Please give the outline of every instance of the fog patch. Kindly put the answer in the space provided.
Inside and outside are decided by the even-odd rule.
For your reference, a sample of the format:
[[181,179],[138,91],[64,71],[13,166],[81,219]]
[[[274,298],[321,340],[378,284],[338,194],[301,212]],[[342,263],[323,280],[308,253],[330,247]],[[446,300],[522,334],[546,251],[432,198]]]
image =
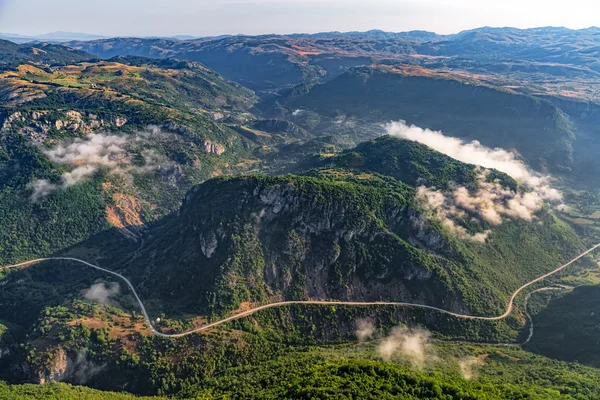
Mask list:
[[377,351],[379,355],[383,360],[388,361],[399,358],[407,361],[415,368],[423,368],[425,364],[436,359],[435,353],[431,344],[431,333],[425,329],[417,328],[395,327],[388,336],[381,341],[378,346]]
[[120,293],[120,285],[115,282],[110,283],[107,285],[102,282],[94,284],[89,288],[84,290],[83,293],[84,298],[90,301],[102,304],[113,304],[112,298]]
[[355,334],[359,341],[363,342],[372,338],[375,332],[375,324],[371,318],[364,318],[356,321],[356,327]]
[[407,124],[403,121],[389,123],[385,125],[386,132],[390,135],[421,143],[435,150],[465,163],[473,164],[488,168],[496,169],[509,175],[519,183],[534,192],[541,198],[545,200],[558,201],[562,200],[562,193],[550,186],[553,180],[552,176],[542,175],[530,171],[524,163],[518,159],[515,153],[499,148],[491,148],[481,145],[479,141],[465,142],[459,138],[445,136],[441,131],[434,131]]
[[73,363],[73,378],[74,383],[80,384],[84,384],[88,382],[91,378],[106,368],[106,364],[99,365],[87,360],[88,349],[84,348],[77,351],[76,358]]
[[505,218],[520,219],[528,221],[532,221],[537,211],[541,210],[543,203],[543,198],[536,192],[513,191],[504,187],[498,181],[488,182],[487,177],[487,171],[481,169],[477,178],[477,190],[471,191],[463,186],[456,187],[449,193],[424,186],[417,187],[417,199],[434,213],[436,218],[441,221],[444,226],[462,238],[480,242],[484,242],[490,232],[489,230],[479,233],[471,234],[456,222],[468,216],[467,212],[480,221],[493,225],[498,225],[504,222]]
[[[418,142],[460,161],[477,165],[477,186],[473,191],[461,185],[444,191],[424,186],[417,187],[417,199],[433,212],[434,216],[449,230],[461,238],[477,242],[485,242],[491,231],[472,233],[456,222],[470,215],[478,221],[494,226],[502,223],[508,218],[530,221],[535,217],[535,213],[542,208],[544,201],[555,203],[557,209],[563,209],[562,194],[556,189],[551,187],[552,177],[531,172],[524,163],[518,159],[516,154],[500,148],[491,149],[482,145],[477,141],[467,143],[457,138],[445,136],[440,132],[407,125],[404,121],[390,123],[385,126],[387,134]],[[494,168],[509,175],[526,190],[513,190],[504,187],[497,181],[488,181],[489,170],[484,168]]]
[[458,360],[458,364],[462,375],[465,380],[469,381],[477,378],[478,376],[479,369],[485,362],[481,359],[476,357],[468,356],[470,357],[465,357]]
[[33,191],[30,199],[36,203],[56,190],[68,188],[83,182],[90,178],[98,169],[103,168],[107,170],[109,174],[116,174],[128,180],[132,179],[130,174],[151,172],[162,167],[172,166],[172,163],[153,149],[143,149],[139,152],[144,165],[134,165],[131,155],[133,147],[143,145],[152,137],[156,137],[162,133],[157,127],[149,127],[149,131],[142,131],[132,135],[123,135],[99,133],[87,135],[83,137],[57,144],[56,147],[41,150],[53,163],[73,168],[71,170],[62,174],[57,183],[53,183],[46,179],[34,180],[31,184]]

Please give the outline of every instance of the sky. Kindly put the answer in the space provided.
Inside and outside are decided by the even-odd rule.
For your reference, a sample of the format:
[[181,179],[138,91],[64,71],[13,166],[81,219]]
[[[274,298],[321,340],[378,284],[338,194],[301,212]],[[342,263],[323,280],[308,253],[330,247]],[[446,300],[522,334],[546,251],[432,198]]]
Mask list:
[[600,25],[600,1],[596,0],[100,0],[0,0],[0,32],[33,35],[57,31],[79,32],[112,36],[165,36],[180,35],[209,36],[222,34],[307,33],[327,31],[361,31],[375,29],[389,31],[428,30],[443,34],[484,26],[529,28],[543,26],[562,26],[577,29]]

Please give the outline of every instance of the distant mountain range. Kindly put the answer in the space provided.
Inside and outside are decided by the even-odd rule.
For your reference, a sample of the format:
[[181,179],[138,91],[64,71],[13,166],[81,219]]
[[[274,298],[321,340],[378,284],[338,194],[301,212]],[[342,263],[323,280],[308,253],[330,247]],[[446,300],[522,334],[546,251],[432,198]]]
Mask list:
[[33,35],[33,36],[8,33],[0,33],[0,39],[9,40],[18,43],[22,43],[34,41],[49,41],[62,42],[75,40],[80,41],[95,40],[108,38],[109,36],[96,35],[92,34],[59,31],[49,33],[40,35]]
[[[0,33],[0,39],[7,40],[17,43],[25,43],[35,41],[66,42],[71,41],[88,41],[111,38],[116,36],[108,36],[91,34],[74,32],[58,31],[40,35],[25,35],[10,33]],[[152,39],[157,38],[162,38],[176,40],[191,40],[203,38],[202,36],[184,35],[175,35],[173,36],[145,36],[144,38]],[[209,38],[213,39],[218,39],[226,37],[230,35],[220,35]]]
[[[259,35],[257,36],[283,36],[293,38],[327,39],[338,38],[363,39],[399,39],[417,43],[434,42],[462,38],[473,33],[500,34],[513,34],[517,35],[528,34],[538,35],[557,34],[575,34],[586,33],[591,34],[600,32],[600,27],[591,27],[586,29],[574,30],[562,27],[544,27],[525,29],[506,27],[482,27],[470,30],[466,30],[453,34],[444,35],[429,31],[421,30],[398,32],[389,32],[375,29],[367,31],[355,31],[343,32],[337,31],[310,33],[294,33],[277,35],[273,34]],[[247,36],[242,34],[238,35],[225,34],[212,36],[194,35],[174,35],[170,36],[158,35],[143,36],[133,35],[100,35],[76,32],[59,31],[38,35],[25,35],[13,33],[0,33],[0,39],[8,40],[18,43],[23,43],[33,41],[53,41],[57,42],[78,41],[86,41],[122,37],[153,39],[191,40],[202,39],[220,39],[232,36]]]

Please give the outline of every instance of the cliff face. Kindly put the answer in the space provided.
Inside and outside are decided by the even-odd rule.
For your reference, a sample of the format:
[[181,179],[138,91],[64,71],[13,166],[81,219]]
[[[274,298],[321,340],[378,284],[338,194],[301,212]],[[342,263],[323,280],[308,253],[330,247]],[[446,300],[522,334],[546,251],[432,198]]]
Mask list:
[[43,143],[49,138],[63,134],[84,134],[93,133],[104,130],[115,130],[124,126],[127,122],[126,117],[116,116],[107,116],[103,117],[90,113],[84,114],[74,110],[62,112],[36,111],[31,112],[25,111],[16,111],[7,116],[3,123],[0,132],[16,132],[30,138],[34,144],[39,144]]
[[[199,311],[219,313],[237,308],[242,301],[258,302],[273,298],[294,299],[334,299],[364,301],[391,300],[419,301],[440,305],[449,303],[454,289],[443,283],[449,261],[434,254],[446,246],[442,235],[422,219],[412,204],[412,190],[402,185],[388,187],[378,180],[365,185],[348,182],[334,182],[304,177],[283,178],[249,178],[211,181],[192,190],[188,195],[177,220],[154,235],[144,252],[152,260],[144,275],[150,277],[140,282],[149,296],[156,294],[177,302],[187,297],[187,306]],[[193,289],[195,296],[180,296],[183,292]],[[459,301],[452,304],[455,309],[463,308]]]
[[[210,180],[190,190],[177,217],[151,232],[128,271],[146,298],[158,298],[174,309],[200,314],[224,315],[246,302],[261,303],[278,300],[311,299],[359,301],[399,301],[425,304],[455,311],[492,315],[503,312],[511,292],[526,282],[549,271],[579,251],[581,244],[575,233],[545,208],[538,209],[530,221],[509,216],[494,224],[477,217],[476,211],[449,209],[448,214],[440,214],[422,200],[424,184],[442,190],[432,194],[445,203],[458,184],[471,189],[475,195],[481,179],[481,170],[436,153],[424,146],[391,138],[381,138],[327,161],[328,165],[299,176],[222,178]],[[488,170],[485,176],[504,190],[517,190],[515,181],[501,172]]]

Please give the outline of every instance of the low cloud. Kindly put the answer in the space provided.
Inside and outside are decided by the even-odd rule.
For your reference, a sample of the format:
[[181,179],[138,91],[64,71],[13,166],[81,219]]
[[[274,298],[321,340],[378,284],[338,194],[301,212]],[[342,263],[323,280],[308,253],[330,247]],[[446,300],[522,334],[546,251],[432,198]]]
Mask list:
[[60,144],[53,148],[44,151],[51,161],[64,165],[86,165],[105,166],[111,168],[115,168],[122,164],[128,164],[129,162],[125,148],[127,140],[124,136],[101,134],[89,134],[82,138],[77,138],[72,143],[66,144]]
[[462,238],[484,243],[490,232],[489,230],[482,232],[471,234],[463,227],[456,222],[465,218],[470,215],[491,225],[500,225],[505,218],[520,219],[530,221],[534,218],[534,214],[541,209],[544,200],[535,192],[516,192],[506,188],[497,182],[488,182],[486,171],[480,171],[478,178],[478,188],[472,192],[463,186],[455,187],[451,193],[446,194],[441,191],[421,186],[417,188],[417,199],[427,206],[447,228]]
[[37,202],[46,196],[50,194],[56,190],[58,186],[45,179],[39,179],[32,182],[33,194],[32,192],[31,199],[33,202]]
[[468,357],[462,358],[458,360],[458,364],[462,375],[465,380],[469,380],[476,379],[478,375],[478,371],[481,366],[484,365],[484,361],[480,358],[470,356]]
[[377,350],[379,355],[383,360],[388,361],[399,358],[408,361],[414,368],[423,368],[426,363],[435,359],[436,357],[430,340],[431,336],[430,332],[421,328],[416,328],[412,329],[403,327],[394,327],[390,334],[379,343]]
[[76,357],[72,365],[73,373],[73,381],[78,384],[85,384],[93,377],[104,370],[106,368],[106,364],[99,365],[90,361],[87,358],[88,350],[87,348],[83,348],[79,350],[78,349]]
[[459,138],[445,136],[441,131],[434,131],[407,124],[403,121],[389,123],[385,125],[386,132],[390,135],[418,142],[460,161],[488,168],[496,169],[509,175],[520,184],[535,192],[544,200],[561,200],[562,196],[560,192],[550,186],[553,179],[549,176],[537,174],[529,170],[525,164],[517,158],[515,153],[499,148],[492,149],[481,145],[479,141],[465,142]]
[[[477,141],[466,143],[459,139],[445,136],[440,132],[407,125],[402,121],[386,124],[386,131],[391,135],[419,142],[460,161],[477,165],[478,172],[477,187],[474,191],[462,186],[455,187],[445,192],[420,185],[417,191],[417,198],[431,210],[444,226],[461,238],[481,242],[485,241],[491,231],[472,233],[456,222],[469,216],[491,225],[499,225],[507,218],[520,219],[531,221],[537,211],[541,209],[544,201],[560,202],[562,198],[561,192],[549,186],[553,179],[549,176],[542,176],[531,171],[511,152],[499,148],[491,149],[483,146]],[[528,191],[514,191],[504,187],[497,181],[490,182],[487,178],[489,171],[479,167],[494,168],[511,176]]]
[[107,169],[109,173],[118,174],[130,180],[130,173],[141,173],[150,172],[162,166],[172,165],[153,149],[142,149],[140,154],[145,163],[141,166],[132,164],[131,154],[131,146],[137,146],[144,145],[149,138],[160,134],[155,127],[150,127],[151,131],[145,132],[138,132],[136,136],[102,134],[104,133],[89,134],[82,138],[78,138],[66,143],[60,143],[55,147],[43,150],[44,154],[53,162],[57,164],[72,167],[71,171],[63,173],[58,183],[52,183],[45,179],[34,180],[31,185],[33,190],[31,197],[33,202],[37,202],[56,190],[71,187],[88,179],[100,168]]
[[107,285],[103,282],[92,285],[90,288],[83,291],[83,297],[90,301],[95,302],[102,304],[112,304],[112,297],[120,293],[120,287],[118,283],[114,282]]
[[375,330],[375,326],[373,320],[370,318],[364,318],[356,321],[356,327],[355,334],[359,341],[364,341],[372,338],[374,334]]

